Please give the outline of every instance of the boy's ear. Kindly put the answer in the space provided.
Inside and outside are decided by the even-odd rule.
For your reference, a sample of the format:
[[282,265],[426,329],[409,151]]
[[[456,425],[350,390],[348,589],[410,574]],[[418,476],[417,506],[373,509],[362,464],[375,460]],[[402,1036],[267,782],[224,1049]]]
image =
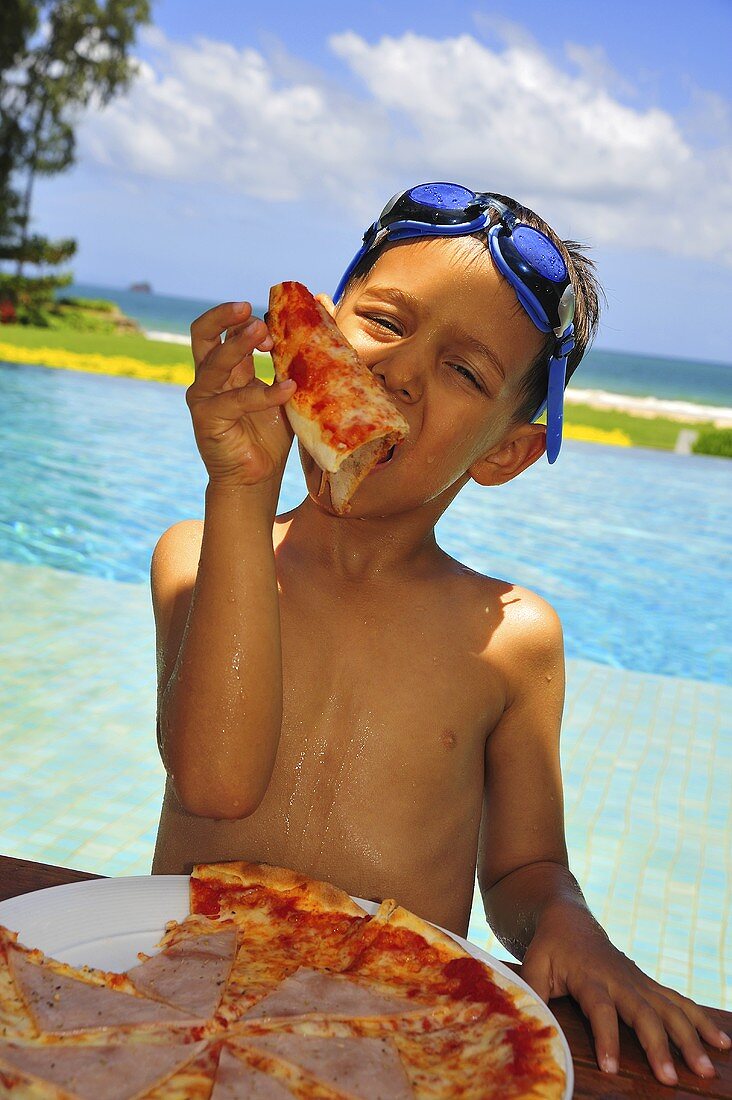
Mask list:
[[326,309],[330,316],[334,318],[336,308],[330,296],[324,293],[319,293],[314,296],[316,300]]
[[506,483],[514,478],[535,462],[546,452],[546,426],[541,424],[524,424],[512,431],[507,438],[475,462],[468,472],[477,483],[484,485],[498,485]]

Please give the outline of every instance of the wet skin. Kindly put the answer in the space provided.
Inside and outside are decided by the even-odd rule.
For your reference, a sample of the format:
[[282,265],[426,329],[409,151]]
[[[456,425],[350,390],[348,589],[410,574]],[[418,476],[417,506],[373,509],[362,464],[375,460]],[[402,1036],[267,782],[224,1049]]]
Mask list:
[[[434,541],[433,524],[468,477],[468,470],[503,437],[513,406],[515,380],[541,346],[540,336],[518,308],[511,290],[487,263],[468,267],[480,243],[431,241],[414,250],[395,247],[380,258],[366,284],[343,303],[336,320],[362,359],[382,380],[410,423],[410,437],[387,466],[375,470],[358,491],[349,518],[335,517],[327,499],[317,497],[321,474],[307,454],[301,454],[311,499],[275,524],[273,541],[279,587],[283,670],[283,720],[274,768],[264,799],[252,815],[237,821],[216,821],[187,814],[168,782],[154,866],[155,872],[180,873],[197,861],[245,858],[289,866],[340,884],[352,894],[373,899],[390,896],[441,925],[465,934],[471,905],[483,798],[486,744],[507,703],[511,662],[518,658],[527,615],[536,620],[539,600],[505,583],[477,575],[443,553]],[[552,824],[541,844],[541,857],[563,855],[558,768],[553,766]],[[203,524],[190,522],[181,533],[180,561],[197,562]],[[493,351],[496,363],[465,341],[470,336]],[[179,599],[184,610],[194,576]],[[412,296],[407,302],[394,297],[396,289]]]
[[[338,579],[321,590],[299,583],[281,543],[280,576],[284,696],[282,731],[274,771],[264,799],[254,814],[240,821],[214,821],[186,815],[168,784],[154,870],[169,873],[188,871],[193,862],[245,858],[291,867],[337,883],[354,895],[378,900],[390,895],[430,920],[465,934],[471,905],[481,809],[486,735],[499,719],[505,700],[503,667],[511,658],[501,632],[504,603],[516,598],[507,584],[487,581],[447,559],[412,583],[387,579],[368,584]],[[279,538],[286,524],[276,525]]]
[[169,773],[153,869],[158,873],[187,873],[193,863],[232,859],[263,860],[331,881],[357,897],[394,898],[423,917],[461,934],[467,929],[476,866],[486,909],[495,932],[523,961],[522,974],[544,1000],[571,992],[591,1022],[600,1068],[618,1072],[618,1014],[635,1029],[659,1081],[675,1083],[669,1037],[696,1074],[714,1075],[698,1036],[720,1049],[730,1045],[699,1006],[653,981],[612,945],[590,913],[566,862],[558,741],[564,688],[562,631],[554,611],[538,596],[502,581],[477,575],[446,555],[435,542],[434,524],[469,478],[487,487],[506,483],[544,453],[543,428],[512,422],[520,377],[542,348],[542,340],[475,238],[400,243],[386,250],[365,280],[339,306],[335,319],[366,365],[380,378],[411,426],[408,440],[358,487],[349,516],[337,517],[319,489],[320,471],[301,453],[309,495],[296,510],[274,521],[278,486],[291,435],[280,407],[289,395],[253,381],[252,348],[272,348],[263,323],[221,345],[218,335],[249,313],[230,304],[212,310],[193,325],[196,381],[188,393],[199,448],[209,471],[205,525],[192,520],[173,526],[158,542],[151,566],[160,687],[159,742]]

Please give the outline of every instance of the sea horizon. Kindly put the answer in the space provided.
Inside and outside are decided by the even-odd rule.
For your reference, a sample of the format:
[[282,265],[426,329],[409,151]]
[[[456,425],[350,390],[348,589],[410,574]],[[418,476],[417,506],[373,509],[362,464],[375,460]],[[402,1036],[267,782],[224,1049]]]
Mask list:
[[[571,386],[573,394],[590,391],[640,398],[655,398],[664,402],[687,403],[724,409],[732,409],[732,364],[709,360],[701,360],[595,347],[587,353]],[[208,300],[80,282],[65,288],[58,294],[85,297],[104,297],[116,303],[123,312],[137,322],[147,336],[185,345],[191,320],[218,303]],[[267,307],[253,302],[253,312],[261,317]]]

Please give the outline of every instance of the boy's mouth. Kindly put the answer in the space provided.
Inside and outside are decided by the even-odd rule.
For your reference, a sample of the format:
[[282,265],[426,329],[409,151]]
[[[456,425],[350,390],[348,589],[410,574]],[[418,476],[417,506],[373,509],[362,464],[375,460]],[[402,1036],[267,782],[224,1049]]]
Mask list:
[[390,462],[394,455],[396,448],[396,444],[394,444],[389,450],[385,456],[375,465],[378,467],[382,467],[386,465]]

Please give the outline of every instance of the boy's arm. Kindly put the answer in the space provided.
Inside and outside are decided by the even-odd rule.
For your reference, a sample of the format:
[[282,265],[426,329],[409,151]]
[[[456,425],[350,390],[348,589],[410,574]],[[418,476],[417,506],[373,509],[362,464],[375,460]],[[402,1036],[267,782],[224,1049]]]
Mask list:
[[544,1000],[571,993],[591,1022],[599,1067],[615,1073],[619,1057],[618,1014],[635,1030],[659,1081],[672,1084],[676,1079],[668,1043],[670,1036],[693,1071],[708,1077],[714,1072],[696,1033],[718,1048],[730,1045],[703,1010],[688,999],[653,981],[611,944],[605,932],[591,914],[577,882],[569,870],[564,832],[562,788],[559,755],[559,733],[564,694],[564,667],[561,625],[553,609],[536,595],[523,593],[503,625],[512,635],[505,651],[507,702],[501,719],[486,741],[484,809],[481,823],[478,875],[488,921],[503,944],[523,962],[522,974]]
[[253,350],[269,350],[273,343],[262,320],[252,317],[250,303],[225,303],[206,312],[190,326],[196,378],[186,393],[197,444],[209,476],[199,561],[190,525],[178,524],[164,535],[156,548],[152,565],[152,588],[158,643],[158,736],[162,758],[181,804],[188,812],[212,818],[241,818],[255,811],[265,793],[272,773],[280,735],[282,692],[279,604],[272,536],[278,493],[293,434],[280,408],[294,393],[294,382],[266,385],[255,377]]
[[241,818],[256,809],[269,783],[279,740],[282,696],[281,657],[278,596],[272,542],[273,508],[266,499],[253,500],[250,489],[220,489],[211,485],[207,488],[202,539],[199,524],[179,523],[162,535],[153,554],[151,580],[158,649],[158,740],[162,759],[181,804],[191,813],[212,818]]

